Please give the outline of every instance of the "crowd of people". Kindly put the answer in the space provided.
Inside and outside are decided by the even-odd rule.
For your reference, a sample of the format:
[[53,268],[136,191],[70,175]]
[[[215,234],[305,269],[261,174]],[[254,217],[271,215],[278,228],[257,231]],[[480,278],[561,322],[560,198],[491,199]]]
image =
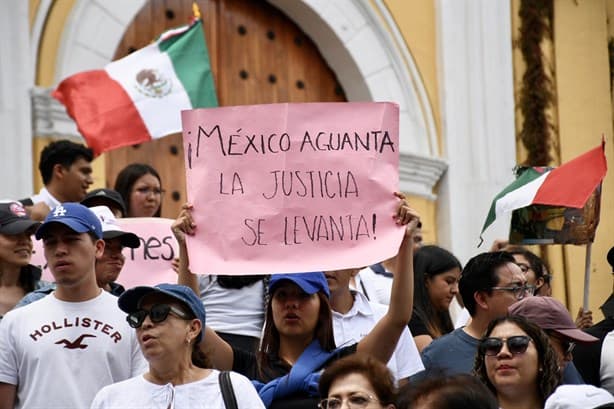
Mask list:
[[[123,249],[140,247],[139,236],[119,226],[116,219],[128,217],[160,217],[163,193],[162,181],[154,166],[132,163],[119,173],[113,188],[92,189],[92,151],[70,140],[50,143],[41,153],[39,168],[45,186],[30,198],[0,202],[0,408],[240,408],[339,409],[343,408],[528,409],[614,408],[614,294],[601,306],[605,319],[593,325],[591,312],[580,310],[575,320],[561,302],[552,297],[552,274],[542,259],[528,249],[497,242],[492,250],[475,255],[464,265],[450,252],[436,245],[423,245],[420,218],[402,193],[395,193],[398,203],[395,219],[405,232],[396,256],[370,266],[352,266],[342,270],[239,276],[206,275],[190,269],[187,239],[208,227],[194,224],[194,205],[185,203],[171,227],[180,255],[168,265],[176,271],[176,282],[130,288],[122,287]],[[54,282],[42,281],[40,267],[32,265],[33,237],[40,241]],[[451,315],[450,304],[459,303],[466,314]],[[614,246],[606,258],[614,270]]]

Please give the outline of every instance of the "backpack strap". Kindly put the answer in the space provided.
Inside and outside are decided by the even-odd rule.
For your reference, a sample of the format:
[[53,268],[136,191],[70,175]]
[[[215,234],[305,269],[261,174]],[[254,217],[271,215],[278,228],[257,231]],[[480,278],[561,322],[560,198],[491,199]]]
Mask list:
[[238,409],[238,407],[229,371],[220,371],[219,376],[220,390],[221,388],[222,395],[226,409]]

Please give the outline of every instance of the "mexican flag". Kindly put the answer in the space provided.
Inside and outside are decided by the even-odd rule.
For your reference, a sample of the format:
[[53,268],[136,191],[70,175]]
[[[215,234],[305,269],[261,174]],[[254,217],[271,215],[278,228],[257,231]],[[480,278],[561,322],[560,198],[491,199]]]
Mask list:
[[102,69],[78,73],[63,80],[51,95],[65,105],[68,113],[75,121],[88,146],[93,149],[96,155],[120,147],[141,143],[181,131],[181,110],[203,107],[217,106],[217,99],[201,20],[197,19],[189,25],[166,31],[153,43],[119,60],[110,63]]
[[556,168],[533,167],[526,170],[512,183],[497,195],[494,199],[483,227],[482,233],[493,223],[495,219],[503,214],[513,210],[536,204],[577,208],[583,208],[588,199],[604,178],[607,170],[607,165],[604,150],[605,143],[566,163]]

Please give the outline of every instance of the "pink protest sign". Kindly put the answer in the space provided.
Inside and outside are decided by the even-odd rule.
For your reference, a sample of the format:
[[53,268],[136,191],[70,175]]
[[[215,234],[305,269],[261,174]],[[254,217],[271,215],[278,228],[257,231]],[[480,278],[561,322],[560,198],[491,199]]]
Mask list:
[[404,230],[395,224],[393,218],[399,203],[393,194],[398,188],[398,105],[390,103],[297,103],[226,107],[183,111],[182,116],[188,199],[194,206],[193,216],[197,227],[196,235],[187,239],[192,270],[215,274],[252,274],[325,270],[364,266],[390,257],[397,253]]
[[[140,245],[137,249],[124,248],[125,263],[117,281],[128,288],[140,285],[153,285],[166,282],[175,283],[178,275],[172,270],[171,261],[178,256],[178,246],[170,228],[174,220],[161,218],[126,218],[116,220],[122,230],[136,234],[140,241]],[[42,241],[34,240],[35,253],[32,258],[31,263],[42,267],[46,265],[42,245]],[[55,281],[48,268],[43,268],[43,279],[49,281]]]

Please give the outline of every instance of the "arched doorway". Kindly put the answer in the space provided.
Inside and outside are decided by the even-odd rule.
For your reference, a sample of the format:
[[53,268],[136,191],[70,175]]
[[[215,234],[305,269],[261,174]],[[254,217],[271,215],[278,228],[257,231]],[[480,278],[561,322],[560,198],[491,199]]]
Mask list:
[[[210,58],[220,105],[238,105],[283,102],[322,102],[345,101],[345,95],[334,74],[321,56],[316,46],[291,20],[269,3],[257,0],[208,0],[198,2],[203,18]],[[112,186],[118,172],[126,165],[133,162],[149,163],[159,171],[166,191],[163,203],[163,216],[175,217],[182,203],[186,200],[183,155],[181,135],[177,134],[145,144],[119,149],[108,153],[106,161],[106,177],[108,186]],[[114,60],[146,45],[164,30],[184,24],[192,15],[192,1],[180,0],[151,0],[144,5],[127,28],[116,50]]]

